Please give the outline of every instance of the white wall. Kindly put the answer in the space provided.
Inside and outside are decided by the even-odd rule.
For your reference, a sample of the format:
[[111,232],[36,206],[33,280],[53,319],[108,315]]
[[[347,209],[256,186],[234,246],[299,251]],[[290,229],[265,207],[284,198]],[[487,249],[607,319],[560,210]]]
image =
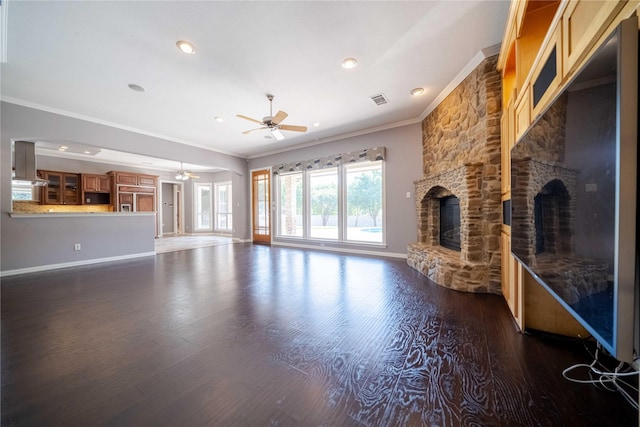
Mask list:
[[[249,170],[267,168],[281,163],[302,160],[309,160],[317,157],[354,151],[374,147],[386,147],[385,175],[386,179],[386,230],[387,248],[377,248],[369,246],[345,245],[324,243],[324,248],[331,247],[342,250],[354,250],[383,253],[393,256],[405,256],[407,244],[417,241],[417,232],[414,187],[414,181],[422,178],[422,135],[420,122],[409,125],[339,140],[249,160]],[[411,198],[405,197],[408,191]],[[274,239],[279,244],[282,240]],[[303,244],[312,245],[311,241]]]

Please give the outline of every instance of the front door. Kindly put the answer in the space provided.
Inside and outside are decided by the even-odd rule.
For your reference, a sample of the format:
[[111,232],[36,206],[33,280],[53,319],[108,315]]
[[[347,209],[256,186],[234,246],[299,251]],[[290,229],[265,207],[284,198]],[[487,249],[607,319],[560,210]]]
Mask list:
[[271,239],[270,228],[270,170],[252,171],[252,207],[253,243],[261,243],[270,244]]

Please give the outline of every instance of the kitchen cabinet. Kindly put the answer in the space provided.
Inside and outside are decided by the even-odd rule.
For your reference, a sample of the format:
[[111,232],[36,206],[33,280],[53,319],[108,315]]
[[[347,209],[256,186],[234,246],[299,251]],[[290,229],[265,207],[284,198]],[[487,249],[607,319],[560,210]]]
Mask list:
[[155,212],[155,195],[151,194],[137,193],[135,196],[135,206],[137,212]]
[[108,175],[113,178],[114,186],[114,198],[115,202],[114,211],[127,212],[156,212],[157,176],[127,172],[111,171]]
[[152,186],[156,186],[157,181],[157,177],[152,175],[139,174],[123,172],[109,172],[115,176],[116,184],[129,185]]
[[86,192],[98,193],[103,192],[111,192],[111,178],[107,175],[86,174],[82,174],[83,191]]
[[109,175],[89,174],[81,174],[82,184],[82,204],[104,204],[108,205],[111,204],[111,178]]
[[41,204],[80,204],[80,174],[52,171],[40,170],[38,173],[40,178],[48,180],[48,184],[41,189]]

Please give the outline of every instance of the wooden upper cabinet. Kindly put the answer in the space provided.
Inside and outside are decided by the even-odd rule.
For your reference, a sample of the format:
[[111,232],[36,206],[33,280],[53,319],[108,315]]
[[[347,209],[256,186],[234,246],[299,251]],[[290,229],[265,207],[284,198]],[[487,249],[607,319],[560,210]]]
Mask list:
[[138,183],[138,179],[136,174],[130,173],[116,172],[115,174],[114,172],[116,179],[116,184],[120,184],[137,185]]
[[559,91],[562,80],[562,56],[561,33],[561,27],[559,24],[553,31],[552,36],[542,52],[541,59],[536,65],[533,71],[530,88],[531,106],[531,120],[534,120],[549,104]]
[[157,177],[156,176],[146,175],[138,175],[137,180],[137,185],[146,186],[156,186],[157,181]]
[[145,186],[156,186],[157,181],[157,177],[152,175],[147,175],[131,173],[117,172],[112,172],[116,177],[116,184],[136,185]]
[[84,192],[102,193],[111,191],[111,178],[107,175],[86,174],[82,174],[82,187]]
[[49,183],[41,189],[41,204],[80,204],[80,174],[42,170],[38,173],[40,177],[49,181]]
[[590,48],[619,11],[626,5],[627,1],[574,1],[569,3],[562,16],[563,43],[563,76],[575,71],[575,67],[578,63],[588,52]]

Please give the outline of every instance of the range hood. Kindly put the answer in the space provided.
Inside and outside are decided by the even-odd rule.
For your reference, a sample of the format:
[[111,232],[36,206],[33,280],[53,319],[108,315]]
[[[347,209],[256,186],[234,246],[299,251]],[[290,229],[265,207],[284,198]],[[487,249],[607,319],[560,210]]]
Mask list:
[[42,179],[37,176],[36,162],[35,147],[35,143],[28,141],[16,141],[14,145],[14,159],[15,174],[12,179],[14,184],[36,186],[43,186],[48,184],[47,180]]

